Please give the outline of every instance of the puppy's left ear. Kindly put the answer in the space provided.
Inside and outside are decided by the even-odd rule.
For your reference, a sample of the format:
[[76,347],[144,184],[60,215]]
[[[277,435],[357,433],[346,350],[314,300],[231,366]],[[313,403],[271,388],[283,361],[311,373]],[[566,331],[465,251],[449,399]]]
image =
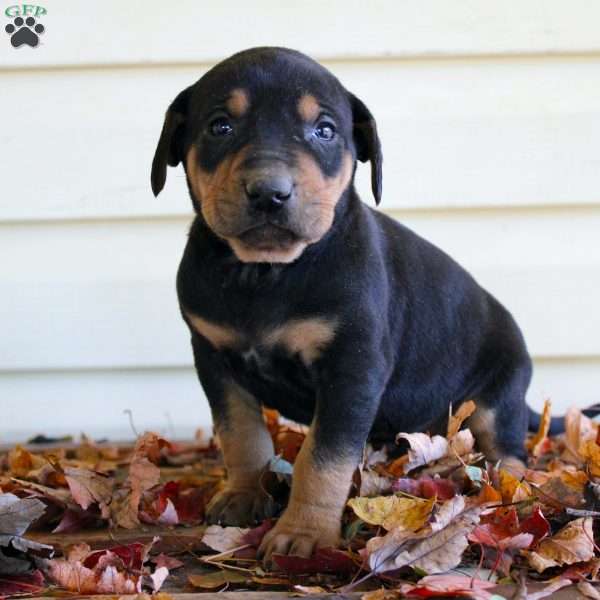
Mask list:
[[188,87],[179,94],[171,104],[166,113],[161,133],[152,163],[151,178],[151,185],[153,193],[156,197],[162,190],[166,181],[167,165],[177,166],[183,158],[183,139],[188,108],[189,97],[191,92],[191,87]]
[[371,177],[372,191],[377,205],[380,203],[382,192],[382,162],[383,160],[381,146],[374,117],[364,103],[358,98],[351,93],[348,93],[352,109],[353,119],[353,133],[357,154],[357,159],[363,162],[371,161]]

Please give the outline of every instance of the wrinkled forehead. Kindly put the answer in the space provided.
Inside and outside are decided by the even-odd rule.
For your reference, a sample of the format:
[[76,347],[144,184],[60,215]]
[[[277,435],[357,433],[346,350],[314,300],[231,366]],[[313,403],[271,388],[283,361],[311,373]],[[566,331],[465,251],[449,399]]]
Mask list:
[[350,107],[346,92],[335,76],[322,66],[304,55],[273,50],[272,51],[241,53],[217,65],[201,78],[193,92],[192,104],[201,117],[216,109],[222,108],[236,116],[259,111],[287,117],[299,117],[309,120],[324,112],[341,120],[350,119]]

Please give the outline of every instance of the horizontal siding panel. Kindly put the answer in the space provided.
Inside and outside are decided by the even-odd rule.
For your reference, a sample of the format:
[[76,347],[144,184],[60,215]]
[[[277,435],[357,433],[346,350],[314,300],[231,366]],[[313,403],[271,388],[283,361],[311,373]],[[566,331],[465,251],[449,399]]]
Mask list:
[[[188,334],[178,312],[174,282],[176,269],[185,241],[188,219],[167,220],[14,225],[1,228],[0,255],[19,257],[14,261],[4,261],[0,267],[0,309],[4,333],[0,338],[0,370],[185,366],[191,364]],[[600,224],[600,209],[582,208],[575,210],[531,210],[440,212],[416,214],[393,213],[421,234],[442,247],[463,264],[512,311],[523,328],[532,354],[540,357],[600,355],[600,288],[597,275],[600,271],[600,248],[596,242]]]
[[[484,206],[600,205],[600,58],[570,60],[460,61],[339,63],[331,65],[344,83],[366,101],[378,119],[384,150],[384,206],[390,209],[454,208]],[[167,186],[160,198],[153,198],[149,185],[150,164],[166,107],[178,91],[199,77],[202,71],[188,66],[166,69],[91,70],[0,74],[3,102],[9,114],[0,131],[0,144],[10,150],[0,167],[3,192],[0,198],[0,221],[188,215],[191,209],[182,168],[170,169]],[[359,166],[358,187],[365,200],[370,201],[367,166]]]
[[508,0],[483,3],[473,0],[452,3],[445,0],[373,0],[367,4],[358,0],[333,0],[325,3],[309,0],[294,4],[272,0],[260,0],[250,3],[226,3],[180,0],[176,3],[109,0],[97,0],[74,3],[68,0],[44,0],[48,13],[42,20],[46,28],[41,45],[34,53],[23,47],[17,52],[7,44],[2,46],[0,66],[7,68],[39,66],[179,63],[213,61],[246,47],[258,45],[282,45],[296,48],[322,58],[391,57],[594,52],[600,51],[600,35],[596,24],[600,21],[600,7],[595,0]]
[[[50,435],[78,435],[81,431],[96,438],[131,439],[133,435],[128,418],[123,411],[131,410],[137,431],[156,430],[172,438],[191,438],[198,427],[211,430],[211,420],[208,406],[193,369],[189,367],[181,369],[134,370],[126,371],[68,371],[33,373],[0,373],[0,392],[3,420],[0,443],[21,442],[39,433]],[[540,410],[545,397],[552,398],[554,414],[563,414],[571,404],[583,407],[600,401],[600,357],[584,360],[566,360],[536,361],[534,375],[528,397],[529,403]]]

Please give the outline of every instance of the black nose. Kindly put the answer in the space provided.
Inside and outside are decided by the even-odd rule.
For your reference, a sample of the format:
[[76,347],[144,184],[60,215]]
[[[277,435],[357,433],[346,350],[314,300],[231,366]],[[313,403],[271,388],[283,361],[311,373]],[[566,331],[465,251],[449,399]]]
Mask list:
[[262,176],[251,179],[246,183],[245,187],[247,196],[251,205],[258,210],[269,212],[281,209],[290,198],[292,194],[293,184],[292,178],[285,175],[274,175],[272,176]]

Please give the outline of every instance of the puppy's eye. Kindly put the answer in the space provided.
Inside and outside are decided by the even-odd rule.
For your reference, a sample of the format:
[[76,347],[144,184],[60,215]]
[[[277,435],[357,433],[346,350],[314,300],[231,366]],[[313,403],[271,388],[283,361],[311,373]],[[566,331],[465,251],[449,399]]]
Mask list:
[[335,126],[330,122],[326,121],[322,121],[317,124],[314,130],[314,135],[318,138],[322,140],[329,141],[333,139],[335,135]]
[[212,135],[216,137],[220,137],[228,135],[233,132],[233,128],[229,120],[225,117],[219,117],[211,122],[209,126],[209,130]]

